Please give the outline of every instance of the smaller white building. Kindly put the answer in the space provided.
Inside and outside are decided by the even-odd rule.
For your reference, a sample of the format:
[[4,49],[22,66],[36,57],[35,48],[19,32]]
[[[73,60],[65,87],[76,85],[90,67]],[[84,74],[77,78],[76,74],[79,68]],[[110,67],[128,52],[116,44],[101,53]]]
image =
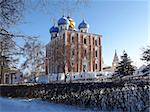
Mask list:
[[15,76],[14,74],[13,84],[20,84],[24,83],[23,73],[19,71],[17,72],[16,72]]
[[19,84],[24,83],[23,77],[23,73],[18,70],[10,70],[4,74],[4,84]]
[[49,81],[50,82],[58,82],[56,83],[63,82],[68,82],[72,81],[70,82],[83,81],[92,81],[92,80],[96,81],[101,80],[101,81],[105,79],[111,78],[113,73],[111,72],[105,72],[99,71],[101,72],[80,72],[82,73],[76,72],[68,73],[66,74],[62,73],[54,74],[50,74],[48,75]]
[[45,84],[49,82],[49,80],[48,75],[41,75],[37,76],[35,80],[36,80],[36,83],[44,83]]

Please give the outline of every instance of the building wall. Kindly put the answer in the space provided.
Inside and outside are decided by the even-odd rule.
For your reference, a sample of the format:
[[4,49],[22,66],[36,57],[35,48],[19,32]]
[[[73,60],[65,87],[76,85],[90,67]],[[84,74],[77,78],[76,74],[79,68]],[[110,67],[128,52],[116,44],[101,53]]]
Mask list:
[[47,57],[46,66],[46,71],[48,71],[48,73],[59,73],[78,72],[84,72],[101,71],[101,54],[101,36],[99,35],[92,34],[88,33],[84,33],[75,31],[70,31],[66,30],[66,31],[60,34],[59,37],[57,37],[49,42],[49,43],[46,47],[46,59]]
[[18,84],[23,83],[23,73],[19,71],[15,71],[14,70],[10,71],[4,74],[4,80],[3,84],[16,84],[17,83]]
[[101,40],[101,36],[98,36],[98,65],[99,71],[102,71],[102,47]]
[[76,33],[74,37],[74,42],[75,40],[74,44],[75,42],[75,49],[74,47],[75,51],[75,65],[74,63],[75,68],[75,72],[78,72],[78,67],[79,63],[78,65],[79,58],[78,60],[79,51],[78,53],[79,49],[78,51],[79,47],[78,44],[79,44],[78,40],[79,41],[78,33]]
[[87,52],[87,57],[88,67],[88,71],[91,71],[91,63],[92,65],[91,60],[91,38],[89,33],[87,39],[88,39],[88,43]]
[[46,46],[46,64],[45,62],[46,69],[45,69],[47,74],[52,73],[57,73],[64,72],[64,66],[65,68],[64,63],[64,56],[65,58],[64,54],[65,56],[64,52],[65,48],[64,48],[65,46],[64,45],[65,41],[62,35],[58,37],[57,37],[49,42]]
[[71,33],[69,32],[64,33],[66,34],[65,37],[66,41],[65,46],[65,55],[66,53],[65,61],[66,59],[65,65],[66,69],[65,70],[66,73],[71,71],[71,60],[70,62],[71,58],[71,41],[70,43],[71,39]]

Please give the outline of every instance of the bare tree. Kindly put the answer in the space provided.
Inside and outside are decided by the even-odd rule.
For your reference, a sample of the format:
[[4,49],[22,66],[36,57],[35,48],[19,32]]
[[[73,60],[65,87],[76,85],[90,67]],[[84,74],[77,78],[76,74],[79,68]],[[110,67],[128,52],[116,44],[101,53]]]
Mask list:
[[21,47],[17,45],[15,41],[14,40],[14,35],[10,33],[3,29],[0,29],[0,56],[4,56],[8,58],[9,62],[8,66],[10,67],[14,67],[16,63],[17,63],[19,59],[18,59],[19,57],[18,56],[22,54],[21,51]]
[[19,62],[19,56],[21,53],[20,51],[21,47],[19,46],[17,46],[16,42],[14,40],[14,35],[9,32],[5,31],[7,30],[1,29],[0,30],[0,83],[3,83],[4,76],[2,75],[7,72],[8,72],[9,69],[13,67],[16,67],[17,62]]
[[9,66],[14,66],[18,60],[18,59],[17,55],[20,54],[20,48],[17,44],[14,38],[16,37],[20,37],[21,35],[20,36],[9,32],[7,29],[8,28],[13,25],[14,25],[21,19],[24,7],[24,0],[0,0],[0,56],[4,56],[8,58],[9,62]]
[[24,0],[0,0],[0,27],[3,28],[10,27],[8,26],[16,24],[16,22],[18,22],[22,16],[22,13],[24,9]]
[[27,70],[31,72],[35,72],[37,76],[38,75],[39,75],[40,72],[44,70],[44,63],[45,57],[44,58],[45,54],[44,44],[43,46],[39,40],[38,42],[38,38],[34,37],[30,39],[27,39],[24,46],[22,47],[24,48],[23,53],[24,53],[23,55],[25,60],[22,64],[21,67],[23,70]]

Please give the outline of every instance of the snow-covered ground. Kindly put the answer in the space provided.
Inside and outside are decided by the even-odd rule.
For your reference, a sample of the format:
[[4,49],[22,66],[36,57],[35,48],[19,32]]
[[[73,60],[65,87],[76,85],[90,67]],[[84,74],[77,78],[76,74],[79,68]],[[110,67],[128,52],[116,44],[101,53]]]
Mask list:
[[26,99],[18,99],[4,98],[0,97],[0,112],[94,112],[94,110],[87,109],[83,108],[81,108],[74,106],[70,106],[62,104],[48,103],[50,102],[38,100]]

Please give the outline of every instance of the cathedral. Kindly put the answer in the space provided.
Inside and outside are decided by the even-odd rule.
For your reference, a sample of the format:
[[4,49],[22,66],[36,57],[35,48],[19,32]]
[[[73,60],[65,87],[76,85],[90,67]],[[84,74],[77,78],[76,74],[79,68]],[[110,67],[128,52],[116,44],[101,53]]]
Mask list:
[[75,24],[74,20],[71,17],[67,16],[69,17],[62,16],[55,25],[52,26],[49,31],[51,36],[49,43],[46,46],[46,64],[45,62],[46,70],[46,74],[59,73],[79,72],[90,72],[101,71],[102,69],[102,50],[101,39],[102,35],[98,34],[90,33],[89,30],[89,24],[84,20],[78,25],[78,29],[75,28]]

